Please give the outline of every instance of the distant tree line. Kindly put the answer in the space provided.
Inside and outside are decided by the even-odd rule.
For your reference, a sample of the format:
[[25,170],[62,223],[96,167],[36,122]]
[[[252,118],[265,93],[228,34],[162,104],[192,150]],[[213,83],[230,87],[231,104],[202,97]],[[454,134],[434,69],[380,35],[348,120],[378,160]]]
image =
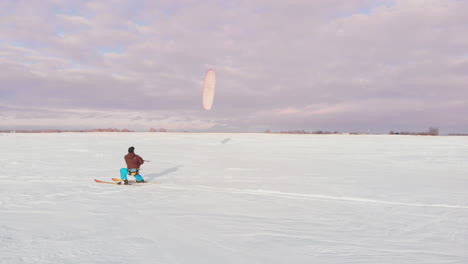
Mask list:
[[[320,130],[311,132],[310,131],[300,130],[291,130],[275,132],[276,131],[265,130],[264,133],[290,134],[341,134],[360,135],[364,135],[368,133],[352,132],[340,132],[334,131],[336,132],[324,131]],[[427,130],[429,131],[419,132],[415,132],[403,131],[399,132],[391,131],[388,133],[391,135],[417,135],[438,136],[439,134],[439,128],[435,127],[431,127]],[[451,135],[455,135],[464,136],[468,135],[468,134],[449,134]]]
[[150,128],[149,132],[167,132],[167,129],[163,128],[157,128],[159,129],[154,128]]
[[[33,130],[0,130],[0,133],[54,133],[75,132],[126,132],[135,132],[135,131],[127,129],[105,128],[97,128],[99,129],[79,130],[63,130],[55,129]],[[168,132],[168,130],[164,128],[151,128],[150,127],[149,132]]]
[[[310,132],[311,131],[299,130],[294,130],[282,131],[276,132],[268,130],[265,130],[264,133],[271,133],[288,134],[344,134],[340,132],[336,132],[322,131],[322,130]],[[345,134],[349,134],[351,133],[347,133]],[[357,134],[356,132],[355,134]]]
[[398,132],[390,131],[389,134],[392,135],[423,135],[434,136],[438,136],[439,134],[439,129],[435,127],[431,127],[425,132],[407,132],[409,131]]
[[79,132],[83,133],[90,132],[134,132],[134,131],[127,129],[121,129],[109,128],[103,129],[99,128],[101,129],[78,130],[61,130],[55,129],[35,130],[0,130],[0,133],[55,133],[74,132]]

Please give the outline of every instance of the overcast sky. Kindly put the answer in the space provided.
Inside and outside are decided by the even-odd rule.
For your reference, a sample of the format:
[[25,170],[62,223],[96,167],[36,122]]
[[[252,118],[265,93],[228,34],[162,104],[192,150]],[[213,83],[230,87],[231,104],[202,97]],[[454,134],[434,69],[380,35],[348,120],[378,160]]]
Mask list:
[[[0,0],[0,129],[21,129],[46,128],[69,129],[114,128],[147,131],[152,127],[174,131],[253,132],[294,130],[386,133],[390,131],[425,131],[430,127],[438,127],[442,133],[468,133],[468,0],[157,0],[80,1],[76,0]],[[207,111],[202,108],[202,91],[204,75],[209,68],[216,70],[216,92],[212,109]]]

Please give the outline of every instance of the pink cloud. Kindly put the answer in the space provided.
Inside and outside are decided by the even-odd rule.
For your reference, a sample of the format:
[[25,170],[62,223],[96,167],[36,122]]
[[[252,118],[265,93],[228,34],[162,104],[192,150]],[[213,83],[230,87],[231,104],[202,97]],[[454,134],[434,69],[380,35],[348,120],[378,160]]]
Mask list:
[[336,105],[328,106],[314,105],[312,106],[306,106],[301,108],[293,107],[289,107],[276,110],[273,113],[278,116],[318,116],[325,115],[338,114],[348,112],[354,109],[348,105]]

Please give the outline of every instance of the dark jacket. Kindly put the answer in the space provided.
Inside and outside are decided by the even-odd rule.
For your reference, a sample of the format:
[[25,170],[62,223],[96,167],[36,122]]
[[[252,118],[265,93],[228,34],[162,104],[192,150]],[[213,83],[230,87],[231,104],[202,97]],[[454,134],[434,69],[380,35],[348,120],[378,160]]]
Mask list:
[[144,162],[144,160],[139,156],[133,153],[128,153],[124,158],[126,162],[127,166],[127,169],[132,169],[134,168],[139,169],[140,167]]

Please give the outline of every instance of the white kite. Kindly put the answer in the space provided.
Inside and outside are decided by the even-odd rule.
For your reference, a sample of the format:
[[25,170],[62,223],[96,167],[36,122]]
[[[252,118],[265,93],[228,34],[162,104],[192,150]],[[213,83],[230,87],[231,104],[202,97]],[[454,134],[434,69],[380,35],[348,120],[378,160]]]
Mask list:
[[203,91],[203,106],[205,110],[210,110],[212,106],[214,97],[215,87],[215,71],[211,69],[209,69],[206,74],[204,82]]

